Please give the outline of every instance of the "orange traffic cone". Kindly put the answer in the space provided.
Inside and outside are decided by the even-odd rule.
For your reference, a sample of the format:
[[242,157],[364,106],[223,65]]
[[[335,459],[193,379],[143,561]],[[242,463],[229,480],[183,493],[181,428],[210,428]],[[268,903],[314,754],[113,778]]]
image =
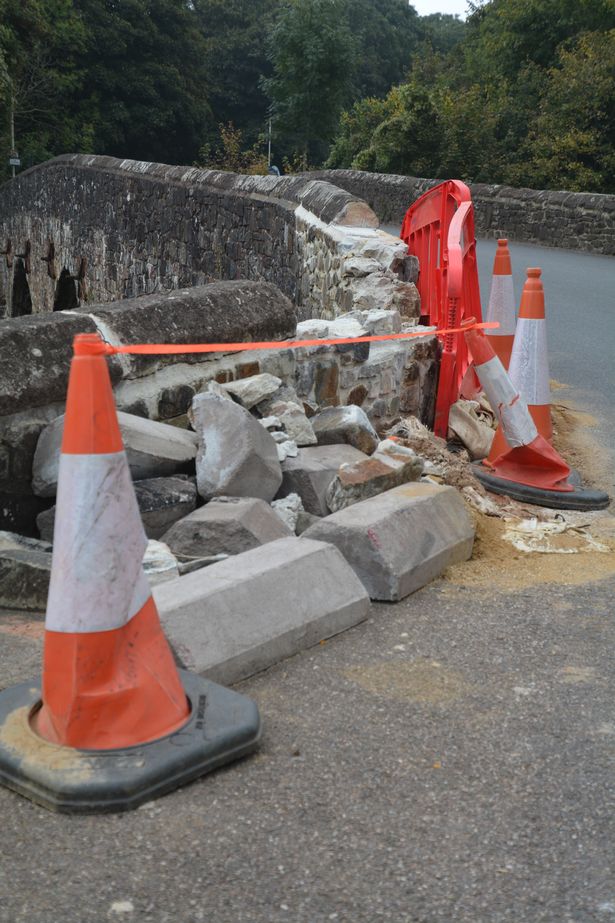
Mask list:
[[539,433],[547,440],[551,440],[553,434],[550,404],[550,389],[547,345],[544,292],[540,268],[529,268],[522,294],[519,315],[509,368],[511,380],[526,402]]
[[[12,788],[46,806],[67,811],[105,811],[131,808],[252,749],[258,739],[260,723],[256,706],[246,698],[186,672],[178,673],[142,568],[146,540],[122,443],[102,339],[95,335],[77,336],[68,389],[59,477],[51,579],[46,617],[41,702],[36,684],[30,683],[0,692],[0,727],[17,720],[23,733],[7,747],[0,731],[0,779]],[[203,730],[205,700],[213,725]],[[51,758],[60,745],[66,755],[63,759]]]
[[116,415],[106,359],[91,352],[101,342],[96,335],[77,338],[67,397],[55,523],[52,572],[46,617],[43,676],[43,704],[33,723],[39,735],[62,745],[92,749],[104,749],[131,746],[166,735],[186,721],[189,710],[169,646],[163,634],[142,564],[147,541],[142,525]]
[[510,253],[507,239],[498,239],[494,261],[492,281],[486,316],[487,321],[499,323],[499,328],[490,331],[486,334],[496,354],[500,359],[506,370],[509,366],[515,333],[516,317],[514,292]]
[[[507,448],[486,467],[485,462],[473,465],[474,475],[490,490],[523,501],[559,509],[602,509],[609,505],[607,493],[574,486],[569,483],[570,468],[553,447],[538,431],[526,404],[482,331],[474,328],[465,332],[466,341],[473,358],[477,375],[492,407],[495,411],[507,441]],[[476,322],[470,318],[462,326],[468,326]]]
[[[525,401],[539,433],[549,442],[552,438],[552,428],[544,294],[543,285],[540,279],[541,270],[537,268],[529,268],[521,299],[520,311],[510,359],[509,374],[512,382]],[[486,463],[491,463],[509,447],[502,426],[497,431]]]

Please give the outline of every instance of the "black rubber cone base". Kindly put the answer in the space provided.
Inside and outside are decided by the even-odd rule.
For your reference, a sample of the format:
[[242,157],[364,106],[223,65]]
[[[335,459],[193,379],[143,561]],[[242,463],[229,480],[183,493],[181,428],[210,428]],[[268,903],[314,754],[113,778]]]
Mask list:
[[30,726],[30,715],[40,706],[41,692],[39,682],[20,684],[0,692],[0,783],[50,810],[67,813],[100,813],[126,811],[166,793],[254,750],[260,737],[261,724],[257,705],[245,696],[185,671],[179,671],[191,708],[191,714],[186,724],[169,736],[146,744],[116,750],[78,750],[50,743],[38,736]]
[[566,492],[549,490],[525,485],[496,476],[480,463],[471,464],[472,472],[484,487],[491,492],[507,496],[517,501],[556,509],[585,511],[606,509],[610,501],[607,492],[574,485],[574,490]]

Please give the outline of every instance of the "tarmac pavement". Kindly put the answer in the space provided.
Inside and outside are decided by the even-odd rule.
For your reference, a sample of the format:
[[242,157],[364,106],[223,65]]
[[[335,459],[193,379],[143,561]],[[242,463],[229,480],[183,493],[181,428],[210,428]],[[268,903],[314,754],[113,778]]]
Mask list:
[[[597,581],[576,586],[541,584],[509,592],[464,586],[442,578],[397,604],[374,604],[369,621],[238,686],[259,702],[266,731],[258,754],[126,815],[87,817],[56,816],[0,788],[0,922],[5,923],[198,923],[377,923],[594,923],[615,921],[615,757],[613,576]],[[0,686],[36,675],[40,660],[40,621],[0,613]]]

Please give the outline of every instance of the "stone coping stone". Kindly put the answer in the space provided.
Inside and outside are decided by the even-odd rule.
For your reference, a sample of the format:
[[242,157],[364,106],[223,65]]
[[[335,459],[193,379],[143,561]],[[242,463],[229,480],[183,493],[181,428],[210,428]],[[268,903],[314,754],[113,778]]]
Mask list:
[[213,499],[205,505],[179,520],[165,533],[162,539],[175,555],[197,558],[220,554],[235,555],[271,541],[293,534],[267,502],[261,499],[244,497],[221,497]]
[[417,482],[402,485],[330,515],[307,529],[300,537],[300,541],[313,539],[332,543],[340,550],[364,585],[372,599],[394,601],[402,599],[438,576],[450,565],[466,560],[471,556],[475,529],[461,495],[453,487]]
[[177,166],[97,155],[69,154],[59,156],[26,172],[38,171],[71,166],[75,169],[93,169],[98,171],[143,177],[168,184],[177,183],[189,186],[207,186],[227,193],[270,198],[300,204],[323,222],[362,227],[378,227],[378,218],[363,200],[332,184],[307,175],[274,176],[249,175],[177,165]]
[[[173,475],[186,469],[197,455],[198,440],[195,433],[166,424],[118,411],[117,417],[132,477],[137,480]],[[47,497],[56,495],[64,422],[64,414],[52,421],[41,433],[34,456],[32,485],[36,496]]]
[[[135,343],[207,344],[283,340],[294,336],[296,328],[296,309],[287,297],[272,283],[243,280],[223,281],[128,299],[107,304],[89,305],[80,308],[74,313],[90,315],[111,341],[118,343]],[[187,353],[176,355],[131,356],[129,362],[131,378],[149,375],[168,365],[201,363],[210,359],[212,354]]]
[[[96,332],[96,326],[88,315],[65,314],[61,313],[34,315],[0,320],[0,354],[2,358],[0,365],[0,416],[12,415],[21,411],[54,403],[64,403],[66,396],[70,364],[73,352],[72,346],[74,337],[79,334]],[[121,375],[121,366],[116,356],[109,361],[112,382],[117,382]]]
[[[133,483],[141,517],[146,534],[149,539],[158,539],[177,521],[187,516],[195,509],[197,496],[195,479],[179,476],[175,477],[146,479]],[[37,515],[36,522],[41,538],[49,542],[53,541],[56,508],[55,505]]]
[[330,544],[291,537],[274,541],[155,588],[154,595],[165,633],[181,663],[191,670],[226,684],[233,683],[267,668],[279,661],[353,626],[367,618],[370,607],[366,591],[338,550]]

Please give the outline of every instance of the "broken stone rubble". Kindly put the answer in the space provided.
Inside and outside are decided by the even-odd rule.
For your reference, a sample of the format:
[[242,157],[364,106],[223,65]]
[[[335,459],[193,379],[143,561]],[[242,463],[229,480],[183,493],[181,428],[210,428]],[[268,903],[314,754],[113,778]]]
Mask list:
[[237,404],[228,402],[213,393],[201,393],[194,397],[192,403],[192,419],[198,438],[198,451],[196,460],[197,486],[200,495],[206,500],[216,496],[254,497],[269,501],[274,498],[282,482],[282,474],[275,441],[264,427],[244,408]]
[[316,516],[327,516],[329,511],[326,501],[326,491],[337,472],[341,464],[354,462],[369,457],[352,446],[342,444],[310,447],[299,449],[297,457],[286,459],[282,465],[283,480],[278,495],[278,499],[294,492],[301,498],[305,511]]
[[423,471],[423,460],[409,449],[404,453],[390,454],[385,451],[377,452],[369,458],[360,460],[353,464],[341,466],[327,489],[326,500],[329,510],[333,513],[408,482],[419,480]]
[[298,494],[292,493],[285,497],[271,502],[271,508],[292,533],[296,532],[299,515],[304,512],[302,501]]
[[379,441],[379,437],[366,414],[361,408],[355,405],[324,408],[311,420],[319,445],[325,445],[345,443],[351,445],[369,456],[375,451]]

